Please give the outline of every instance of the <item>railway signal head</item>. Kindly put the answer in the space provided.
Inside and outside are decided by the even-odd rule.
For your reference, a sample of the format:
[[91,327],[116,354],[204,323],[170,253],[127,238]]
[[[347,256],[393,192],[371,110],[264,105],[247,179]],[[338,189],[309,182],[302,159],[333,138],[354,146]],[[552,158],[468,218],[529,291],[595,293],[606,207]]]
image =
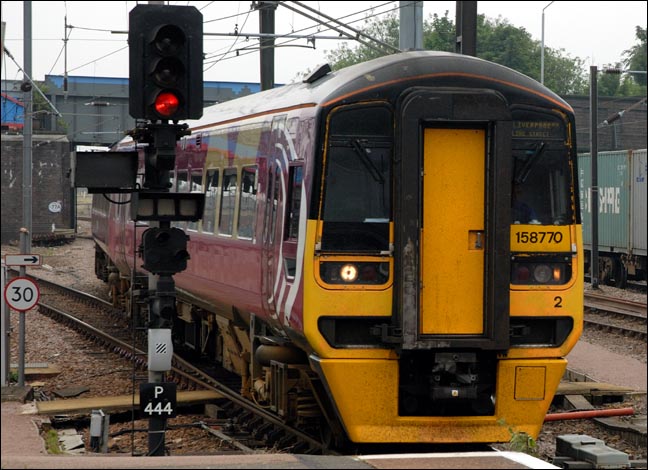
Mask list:
[[181,229],[175,228],[149,228],[143,233],[142,240],[142,254],[144,262],[143,268],[155,274],[164,275],[172,275],[186,269],[189,256],[187,249],[187,243],[188,237]]
[[196,119],[202,116],[203,100],[203,54],[202,15],[195,7],[139,4],[131,11],[129,17],[129,114],[136,119],[146,119],[154,121],[174,121],[186,119]]

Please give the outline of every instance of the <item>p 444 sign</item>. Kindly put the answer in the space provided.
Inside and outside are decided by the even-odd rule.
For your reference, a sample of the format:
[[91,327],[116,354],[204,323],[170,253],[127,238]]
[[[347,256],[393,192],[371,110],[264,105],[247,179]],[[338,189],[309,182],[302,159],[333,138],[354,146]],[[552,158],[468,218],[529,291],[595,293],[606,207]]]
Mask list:
[[9,306],[15,310],[24,312],[33,308],[38,303],[40,295],[39,289],[35,282],[31,279],[26,277],[18,277],[11,280],[5,287],[4,296],[5,300]]
[[176,412],[177,398],[176,400],[177,387],[175,383],[146,383],[140,385],[140,411],[145,417],[171,418],[176,416]]

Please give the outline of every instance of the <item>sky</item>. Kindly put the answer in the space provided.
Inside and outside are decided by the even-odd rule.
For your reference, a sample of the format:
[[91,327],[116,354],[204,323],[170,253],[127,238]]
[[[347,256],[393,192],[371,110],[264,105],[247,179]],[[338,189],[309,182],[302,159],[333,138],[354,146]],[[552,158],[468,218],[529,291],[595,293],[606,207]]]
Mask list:
[[[129,12],[138,3],[131,1],[49,1],[32,1],[32,79],[43,80],[46,74],[63,75],[65,70],[64,50],[65,16],[68,24],[67,70],[69,75],[97,77],[128,77],[127,29]],[[538,42],[542,37],[542,18],[544,9],[544,47],[564,50],[564,54],[582,59],[587,67],[594,65],[601,67],[619,62],[624,51],[636,44],[635,26],[646,27],[648,1],[587,2],[567,1],[477,1],[478,12],[494,19],[500,17],[517,27],[522,27]],[[258,39],[217,35],[232,33],[258,33],[259,13],[250,9],[251,0],[240,1],[184,2],[167,2],[176,5],[193,5],[203,13],[204,29],[204,41],[204,51],[207,55],[204,68],[204,80],[259,83],[259,66]],[[305,39],[276,39],[277,43],[287,43],[275,51],[275,84],[289,83],[299,78],[300,74],[326,61],[327,53],[338,48],[341,41],[322,38],[339,35],[280,4],[276,11],[276,34],[316,34],[315,48]],[[397,8],[400,2],[374,1],[307,1],[301,2],[332,18],[342,18],[356,28],[361,28],[367,15],[382,15]],[[2,21],[6,23],[4,44],[24,71],[23,1],[2,1]],[[448,10],[450,19],[455,20],[455,1],[424,1],[423,17],[428,20],[434,13],[442,15]],[[3,54],[1,77],[9,80],[22,79],[23,74],[13,60]],[[358,43],[348,39],[347,45],[352,48]]]

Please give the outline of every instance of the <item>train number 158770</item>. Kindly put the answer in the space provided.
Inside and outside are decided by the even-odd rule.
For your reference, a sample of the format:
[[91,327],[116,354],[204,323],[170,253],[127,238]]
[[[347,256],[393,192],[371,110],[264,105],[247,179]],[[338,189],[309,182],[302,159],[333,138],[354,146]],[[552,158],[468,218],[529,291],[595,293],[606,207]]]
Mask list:
[[521,226],[516,224],[511,226],[510,240],[511,246],[511,251],[516,252],[567,252],[572,250],[570,230],[570,226],[550,227],[540,227],[529,225]]
[[533,244],[540,243],[551,243],[560,244],[563,240],[563,234],[557,230],[557,232],[551,231],[541,231],[537,232],[516,232],[515,234],[517,243],[525,244],[529,243]]

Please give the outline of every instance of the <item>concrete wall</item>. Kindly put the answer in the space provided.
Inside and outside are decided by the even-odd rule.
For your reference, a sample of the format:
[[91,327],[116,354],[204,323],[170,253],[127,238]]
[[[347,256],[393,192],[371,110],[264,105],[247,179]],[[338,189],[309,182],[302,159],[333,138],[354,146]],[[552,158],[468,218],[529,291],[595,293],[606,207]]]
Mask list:
[[[644,103],[624,113],[622,117],[608,126],[598,128],[598,152],[618,150],[631,150],[647,148],[647,108],[644,100]],[[567,96],[563,97],[573,108],[576,116],[577,142],[578,153],[586,153],[590,151],[590,108],[589,97],[583,96]],[[643,97],[598,97],[598,120],[599,124],[615,113],[625,110],[638,103]]]
[[[72,216],[73,197],[68,175],[70,170],[70,144],[65,135],[34,135],[32,142],[32,238],[35,242],[40,239],[45,240],[53,237],[53,229],[73,229]],[[19,239],[19,231],[23,224],[23,183],[22,179],[23,145],[23,135],[1,135],[1,163],[2,169],[1,192],[1,243]]]

